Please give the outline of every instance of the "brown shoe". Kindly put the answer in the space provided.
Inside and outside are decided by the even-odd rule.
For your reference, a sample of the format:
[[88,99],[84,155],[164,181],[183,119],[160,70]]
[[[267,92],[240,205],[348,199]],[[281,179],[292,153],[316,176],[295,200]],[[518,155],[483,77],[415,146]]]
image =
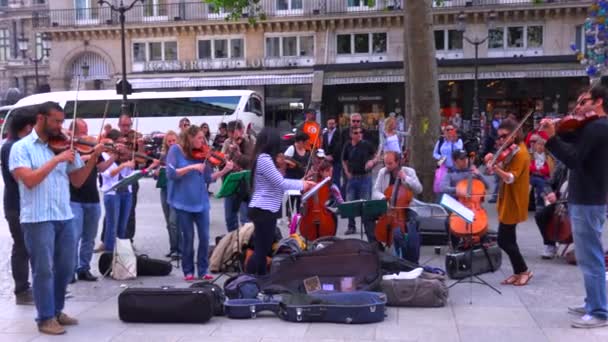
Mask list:
[[41,321],[38,325],[38,329],[41,333],[51,335],[60,335],[65,334],[65,330],[54,317],[50,319],[43,321]]
[[69,316],[66,314],[62,312],[57,317],[57,322],[63,326],[79,325],[78,324],[78,320]]

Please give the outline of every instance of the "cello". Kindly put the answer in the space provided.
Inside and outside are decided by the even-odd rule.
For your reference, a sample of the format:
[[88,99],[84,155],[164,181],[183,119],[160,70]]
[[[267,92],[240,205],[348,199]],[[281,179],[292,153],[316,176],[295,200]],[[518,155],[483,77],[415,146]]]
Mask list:
[[[336,236],[337,220],[330,210],[326,207],[325,203],[329,200],[331,195],[330,188],[330,182],[326,182],[318,191],[303,203],[302,216],[300,222],[300,233],[307,241],[313,241],[321,237],[332,236]],[[317,176],[314,180],[318,182],[323,180]]]
[[474,221],[471,223],[466,222],[464,219],[454,213],[449,216],[449,225],[451,233],[460,238],[468,237],[472,237],[473,242],[478,242],[481,237],[487,233],[488,225],[488,220],[487,213],[481,204],[486,192],[486,186],[481,180],[473,178],[473,171],[467,178],[458,182],[456,186],[456,193],[461,195],[456,197],[460,203],[474,212]]
[[[377,241],[382,242],[388,247],[392,246],[393,242],[393,230],[398,227],[404,234],[407,233],[407,229],[406,225],[407,221],[407,217],[405,209],[408,208],[414,196],[411,190],[404,184],[402,184],[400,177],[396,177],[394,184],[390,185],[384,192],[385,198],[389,199],[389,207],[386,213],[379,218],[376,224],[375,231],[375,237]],[[399,166],[396,170],[402,170]]]

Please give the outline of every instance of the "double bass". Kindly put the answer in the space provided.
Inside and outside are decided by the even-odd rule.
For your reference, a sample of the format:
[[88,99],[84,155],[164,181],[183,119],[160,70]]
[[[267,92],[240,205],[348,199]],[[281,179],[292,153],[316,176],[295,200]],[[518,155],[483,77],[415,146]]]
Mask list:
[[449,225],[451,233],[460,238],[472,237],[473,242],[478,242],[482,236],[487,233],[488,225],[488,220],[487,213],[481,204],[486,193],[486,186],[481,180],[473,178],[472,171],[468,178],[458,182],[456,186],[456,193],[460,194],[457,199],[462,204],[474,212],[474,221],[469,223],[459,216],[453,213],[449,216]]
[[[331,194],[330,189],[331,183],[327,181],[316,193],[306,200],[303,204],[302,216],[300,222],[300,233],[307,241],[313,241],[321,237],[332,236],[336,236],[337,223],[337,219],[333,213],[327,208],[325,204],[330,198]],[[318,182],[323,180],[315,177],[314,181]]]
[[377,241],[382,242],[388,247],[392,246],[393,242],[393,232],[395,228],[399,228],[404,234],[407,233],[407,217],[405,209],[408,208],[414,196],[411,190],[404,184],[402,184],[400,177],[396,177],[394,184],[390,185],[384,192],[385,198],[389,199],[389,207],[386,213],[379,218],[376,224],[375,231],[375,236]]

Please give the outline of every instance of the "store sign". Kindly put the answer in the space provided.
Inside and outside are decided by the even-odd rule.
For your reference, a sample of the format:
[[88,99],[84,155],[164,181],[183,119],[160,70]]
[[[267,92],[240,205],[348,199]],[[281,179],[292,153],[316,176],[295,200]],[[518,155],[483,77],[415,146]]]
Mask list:
[[228,69],[246,69],[269,68],[279,68],[314,65],[314,58],[267,58],[239,59],[205,60],[175,61],[151,61],[143,63],[143,72],[148,72],[187,71],[225,70]]
[[370,101],[382,101],[384,97],[380,96],[372,96],[363,95],[359,96],[339,96],[338,99],[339,102],[351,102]]
[[[480,72],[478,79],[501,79],[524,78],[547,78],[570,77],[586,76],[584,69],[581,68],[580,70],[576,69],[572,70],[542,70],[520,71],[515,71],[511,72],[507,71],[485,72]],[[467,80],[474,79],[474,73],[443,73],[439,75],[439,80],[443,81],[458,80]]]

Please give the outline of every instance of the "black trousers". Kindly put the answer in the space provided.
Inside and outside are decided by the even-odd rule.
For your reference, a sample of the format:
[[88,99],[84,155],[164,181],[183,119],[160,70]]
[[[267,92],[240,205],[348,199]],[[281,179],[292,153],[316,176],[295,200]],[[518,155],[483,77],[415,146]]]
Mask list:
[[11,211],[5,212],[5,217],[8,223],[10,232],[13,240],[13,244],[11,254],[11,270],[15,285],[14,293],[17,294],[24,292],[30,288],[30,284],[28,280],[29,274],[29,256],[25,245],[24,238],[19,219],[19,212]]
[[254,253],[246,266],[246,272],[252,274],[261,275],[265,275],[267,272],[266,257],[272,252],[272,245],[275,239],[275,230],[277,219],[277,214],[269,211],[256,208],[249,208],[248,216],[254,225]]
[[528,268],[522,255],[517,244],[516,237],[516,224],[509,224],[499,223],[498,232],[498,237],[497,241],[500,248],[508,255],[513,268],[514,274],[519,274],[528,270]]
[[538,227],[543,238],[544,245],[551,246],[555,246],[556,242],[550,239],[547,235],[547,227],[554,213],[556,205],[555,204],[551,204],[538,211],[535,215],[535,220]]

